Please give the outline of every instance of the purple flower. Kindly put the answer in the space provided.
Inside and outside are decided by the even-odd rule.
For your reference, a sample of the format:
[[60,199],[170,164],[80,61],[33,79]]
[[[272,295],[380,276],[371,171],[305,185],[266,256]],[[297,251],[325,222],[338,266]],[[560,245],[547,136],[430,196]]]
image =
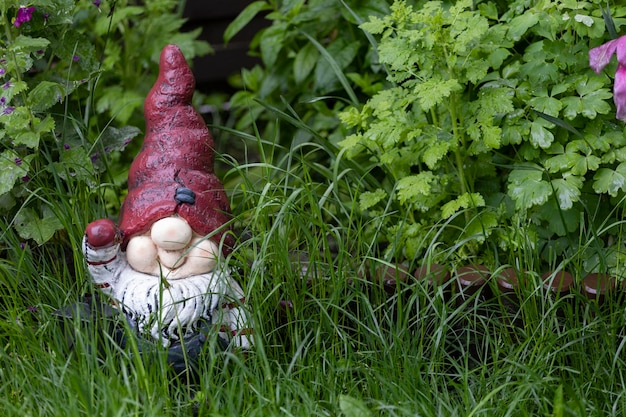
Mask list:
[[65,150],[69,150],[70,149],[70,145],[67,143],[66,143],[63,145]]
[[618,65],[615,75],[614,82],[614,99],[617,109],[616,118],[626,122],[626,36],[621,36],[589,51],[589,58],[590,66],[596,73],[600,73],[605,66],[609,63],[614,53],[617,57]]
[[4,68],[0,68],[0,76],[1,76],[5,75],[6,71]]
[[18,166],[20,166],[22,163],[22,159],[18,157],[14,158],[14,163]]
[[3,90],[6,90],[12,87],[12,83],[11,82],[7,82],[2,86]]
[[30,181],[30,178],[27,174],[26,176],[24,176],[20,179],[24,182],[26,182]]
[[91,3],[93,3],[93,5],[99,8],[101,4],[101,0],[95,0]]
[[15,109],[14,107],[6,107],[3,111],[2,113],[6,115],[12,114]]
[[24,6],[21,6],[18,10],[17,14],[13,22],[14,26],[19,28],[22,24],[27,22],[31,20],[33,12],[35,11],[35,7],[33,6],[28,7]]
[[74,62],[78,62],[80,59],[80,57],[76,55],[74,55],[72,59],[73,59]]

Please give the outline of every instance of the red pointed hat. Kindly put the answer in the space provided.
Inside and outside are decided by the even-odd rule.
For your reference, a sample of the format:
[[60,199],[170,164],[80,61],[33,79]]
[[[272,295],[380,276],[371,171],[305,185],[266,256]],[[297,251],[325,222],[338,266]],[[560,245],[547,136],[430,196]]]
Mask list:
[[160,55],[160,69],[158,78],[145,100],[144,111],[146,123],[146,133],[141,151],[131,164],[128,180],[128,194],[122,206],[120,216],[120,227],[124,233],[124,249],[131,237],[148,231],[155,221],[176,214],[185,219],[196,233],[206,235],[217,232],[210,238],[218,244],[224,239],[224,249],[226,253],[232,246],[234,238],[223,225],[230,219],[230,206],[222,184],[214,173],[214,159],[213,140],[204,121],[191,103],[195,87],[195,79],[180,49],[175,45],[167,45]]

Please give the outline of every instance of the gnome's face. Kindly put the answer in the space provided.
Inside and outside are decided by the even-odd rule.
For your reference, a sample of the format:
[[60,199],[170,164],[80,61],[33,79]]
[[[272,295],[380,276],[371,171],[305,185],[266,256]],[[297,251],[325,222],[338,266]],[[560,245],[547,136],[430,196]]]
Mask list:
[[181,217],[175,215],[158,220],[154,223],[148,232],[134,236],[129,240],[126,252],[127,261],[134,270],[147,274],[168,279],[180,279],[211,272],[216,266],[219,250],[218,246],[212,241],[194,232],[189,224]]

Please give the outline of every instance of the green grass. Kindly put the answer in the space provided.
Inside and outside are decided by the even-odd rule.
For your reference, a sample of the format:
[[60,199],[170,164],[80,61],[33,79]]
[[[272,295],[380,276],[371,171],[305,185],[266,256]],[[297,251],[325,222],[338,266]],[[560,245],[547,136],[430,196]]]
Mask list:
[[[491,279],[483,294],[463,300],[449,286],[433,289],[421,282],[399,283],[393,294],[366,276],[378,266],[391,264],[375,247],[355,211],[356,199],[352,186],[360,175],[332,157],[330,167],[317,162],[326,158],[324,147],[308,144],[275,155],[288,155],[273,163],[232,164],[224,179],[231,193],[240,243],[228,261],[246,289],[255,322],[257,347],[245,357],[238,352],[206,353],[198,379],[192,382],[172,374],[161,355],[141,360],[131,349],[123,350],[101,331],[106,323],[64,323],[53,313],[91,291],[79,246],[85,223],[103,215],[101,191],[80,183],[48,190],[41,186],[36,197],[46,200],[67,229],[41,248],[21,241],[2,220],[3,257],[0,261],[0,392],[0,409],[3,416],[270,416],[416,416],[514,416],[625,415],[626,351],[624,301],[618,295],[601,304],[583,298],[577,291],[557,300],[543,292],[538,275],[531,273],[520,291],[521,308],[510,312],[498,297],[485,296],[495,284]],[[522,244],[519,252],[499,254],[499,259],[513,265],[539,265],[538,255]],[[425,240],[429,254],[456,268],[454,253]],[[576,254],[569,261],[572,266],[581,263]],[[289,301],[293,308],[283,309],[280,301]],[[414,268],[423,261],[416,260],[409,267]]]

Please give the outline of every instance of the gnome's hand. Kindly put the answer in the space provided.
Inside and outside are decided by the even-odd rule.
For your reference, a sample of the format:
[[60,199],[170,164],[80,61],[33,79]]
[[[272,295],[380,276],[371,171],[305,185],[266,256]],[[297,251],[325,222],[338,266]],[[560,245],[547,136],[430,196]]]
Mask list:
[[88,265],[89,271],[94,283],[107,295],[112,296],[115,284],[120,271],[125,265],[120,257],[118,256],[122,239],[122,232],[113,221],[106,219],[99,219],[87,225],[82,247]]
[[86,240],[89,245],[94,248],[102,248],[111,246],[121,241],[121,231],[114,222],[109,219],[99,219],[88,224],[86,228]]

